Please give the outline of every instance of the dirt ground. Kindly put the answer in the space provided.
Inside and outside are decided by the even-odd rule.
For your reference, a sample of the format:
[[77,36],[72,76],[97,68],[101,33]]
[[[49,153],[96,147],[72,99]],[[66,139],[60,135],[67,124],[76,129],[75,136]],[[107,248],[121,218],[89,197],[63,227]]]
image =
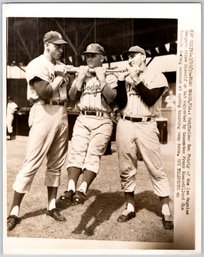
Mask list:
[[[30,193],[26,194],[22,203],[20,216],[21,220],[20,224],[12,231],[8,233],[7,237],[40,238],[75,239],[92,240],[107,240],[122,241],[145,242],[173,242],[173,231],[164,230],[161,222],[160,205],[158,197],[154,195],[153,190],[148,173],[143,161],[139,161],[137,179],[137,187],[135,192],[136,214],[136,218],[132,219],[126,223],[118,223],[117,218],[123,209],[123,194],[120,188],[120,184],[117,155],[115,142],[112,142],[112,155],[102,156],[101,168],[99,174],[92,184],[90,188],[84,205],[72,206],[65,206],[61,211],[67,218],[66,222],[57,222],[51,218],[45,215],[47,200],[47,193],[46,188],[43,183],[44,179],[45,161],[38,171],[33,182]],[[7,194],[7,214],[9,210],[13,196],[12,185],[24,159],[26,148],[27,137],[21,136],[17,136],[15,140],[7,141],[7,188],[5,187]],[[173,211],[174,169],[174,143],[170,142],[167,144],[161,144],[162,160],[169,179],[172,192],[171,196],[171,207]],[[67,179],[66,166],[62,168],[61,183],[58,192],[58,196],[65,191]]]

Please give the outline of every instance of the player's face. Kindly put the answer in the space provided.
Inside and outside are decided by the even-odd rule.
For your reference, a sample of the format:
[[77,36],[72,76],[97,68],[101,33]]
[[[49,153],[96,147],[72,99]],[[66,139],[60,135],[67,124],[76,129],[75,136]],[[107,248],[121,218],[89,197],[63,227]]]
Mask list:
[[132,53],[128,55],[128,62],[131,67],[136,67],[136,68],[141,66],[143,64],[144,60],[144,55],[140,53]]
[[103,58],[104,57],[100,54],[88,53],[90,54],[86,54],[85,58],[86,56],[86,60],[87,64],[90,68],[98,67],[102,66]]
[[62,44],[57,45],[59,44],[57,44],[49,43],[49,52],[51,56],[54,60],[59,60],[61,57],[63,53],[63,49],[64,45]]

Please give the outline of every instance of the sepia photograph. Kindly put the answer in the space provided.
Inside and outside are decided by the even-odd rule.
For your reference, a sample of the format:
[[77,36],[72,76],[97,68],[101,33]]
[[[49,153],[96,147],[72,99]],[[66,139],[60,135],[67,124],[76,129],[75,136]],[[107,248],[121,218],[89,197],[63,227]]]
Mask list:
[[3,4],[3,144],[3,250],[4,254],[113,254],[118,253],[122,254],[155,253],[199,253],[201,249],[201,210],[200,125],[200,102],[197,98],[201,93],[201,41],[201,4],[125,4],[120,3],[106,4],[77,3],[55,4]]

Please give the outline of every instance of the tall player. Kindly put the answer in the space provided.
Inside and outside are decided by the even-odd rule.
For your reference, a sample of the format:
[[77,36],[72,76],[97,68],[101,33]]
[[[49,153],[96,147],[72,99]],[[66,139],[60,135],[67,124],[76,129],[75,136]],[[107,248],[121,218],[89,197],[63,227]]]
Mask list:
[[29,115],[29,123],[30,129],[26,157],[22,167],[17,176],[13,186],[14,191],[14,195],[9,216],[7,220],[7,229],[12,230],[19,222],[20,205],[25,194],[29,191],[35,175],[46,156],[47,158],[47,165],[45,179],[45,184],[47,187],[48,197],[48,201],[46,214],[58,221],[64,221],[65,217],[61,215],[56,207],[56,200],[57,192],[60,181],[61,168],[64,164],[68,145],[68,138],[67,101],[67,93],[68,79],[65,75],[67,71],[66,66],[60,62],[64,46],[67,42],[63,40],[61,34],[55,31],[51,31],[46,33],[43,40],[44,46],[44,53],[30,62],[27,67],[26,71],[26,75],[28,87],[27,94],[28,99],[34,102]]
[[137,151],[139,151],[147,167],[153,186],[155,194],[159,196],[162,205],[161,210],[163,218],[163,225],[165,229],[173,229],[173,222],[169,204],[169,200],[170,190],[167,176],[164,171],[161,159],[159,137],[158,138],[159,131],[158,131],[155,119],[158,114],[158,109],[162,94],[167,90],[168,86],[167,80],[163,74],[154,74],[147,69],[146,62],[146,53],[140,46],[133,46],[127,51],[123,53],[124,58],[128,57],[129,70],[130,74],[125,78],[125,82],[128,100],[126,106],[121,112],[121,118],[117,124],[116,141],[118,151],[121,186],[125,196],[125,209],[118,218],[118,222],[126,222],[136,216],[134,197],[134,191],[136,187],[135,177],[137,173]]

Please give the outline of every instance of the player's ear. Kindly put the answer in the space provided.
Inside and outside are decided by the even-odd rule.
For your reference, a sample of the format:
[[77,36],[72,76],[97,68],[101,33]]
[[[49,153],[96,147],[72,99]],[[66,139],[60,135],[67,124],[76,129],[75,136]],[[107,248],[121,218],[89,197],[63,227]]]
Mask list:
[[145,61],[146,59],[146,55],[142,54],[142,60]]
[[48,49],[49,45],[49,43],[47,42],[44,43],[44,48],[47,49]]
[[104,62],[105,58],[102,54],[101,57],[101,62]]

